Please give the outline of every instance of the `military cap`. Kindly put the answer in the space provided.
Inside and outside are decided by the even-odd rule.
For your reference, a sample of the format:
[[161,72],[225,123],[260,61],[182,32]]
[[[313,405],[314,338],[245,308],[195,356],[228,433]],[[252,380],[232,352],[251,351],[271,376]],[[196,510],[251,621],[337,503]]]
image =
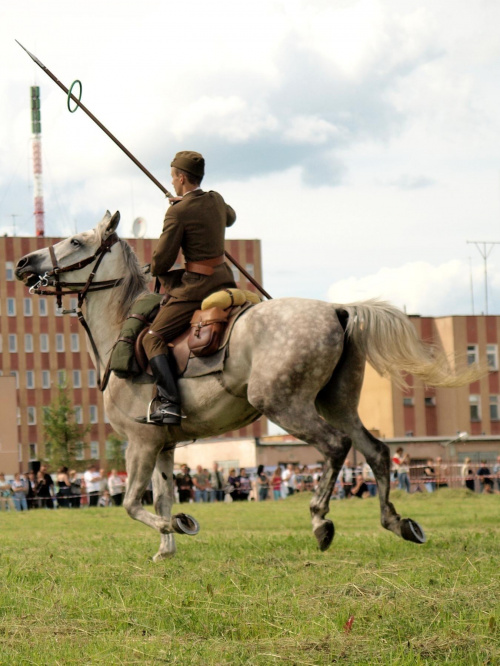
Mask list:
[[203,157],[200,153],[192,151],[182,151],[177,153],[171,163],[171,167],[183,170],[196,177],[203,179],[205,162]]

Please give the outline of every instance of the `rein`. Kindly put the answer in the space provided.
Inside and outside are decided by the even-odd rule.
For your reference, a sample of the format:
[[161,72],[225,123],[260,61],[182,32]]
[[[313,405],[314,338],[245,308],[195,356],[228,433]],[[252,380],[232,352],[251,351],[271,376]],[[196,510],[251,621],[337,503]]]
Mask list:
[[[93,255],[73,264],[63,267],[59,267],[53,246],[49,246],[49,251],[53,267],[52,271],[47,271],[40,279],[38,283],[29,289],[30,294],[56,296],[58,308],[62,309],[62,295],[77,294],[78,298],[76,309],[62,310],[62,314],[76,314],[88,337],[96,360],[97,380],[98,389],[102,392],[106,389],[110,374],[109,362],[101,381],[101,362],[98,350],[90,329],[81,309],[86,297],[89,292],[98,291],[117,287],[123,282],[123,278],[94,282],[95,275],[106,253],[110,252],[113,245],[119,241],[118,236],[114,233],[105,239]],[[87,266],[95,261],[95,264],[85,283],[77,282],[64,282],[59,279],[60,274],[78,270]],[[47,290],[46,287],[53,287]]]

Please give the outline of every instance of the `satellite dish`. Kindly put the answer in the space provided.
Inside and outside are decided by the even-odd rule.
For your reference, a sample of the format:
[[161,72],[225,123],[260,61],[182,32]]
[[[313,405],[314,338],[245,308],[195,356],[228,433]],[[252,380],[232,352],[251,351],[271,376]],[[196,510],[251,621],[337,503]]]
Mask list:
[[144,238],[146,233],[147,225],[146,220],[142,217],[138,217],[133,221],[132,231],[134,238]]

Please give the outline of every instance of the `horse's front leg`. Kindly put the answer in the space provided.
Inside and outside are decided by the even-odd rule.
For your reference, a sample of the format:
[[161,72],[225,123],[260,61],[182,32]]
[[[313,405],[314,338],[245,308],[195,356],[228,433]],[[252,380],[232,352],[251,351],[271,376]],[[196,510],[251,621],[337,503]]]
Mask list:
[[[174,500],[174,480],[173,476],[174,454],[175,448],[163,449],[159,452],[153,474],[153,486],[154,506],[157,515],[168,521],[171,519],[171,511]],[[175,555],[176,549],[175,539],[173,533],[162,534],[159,551],[153,558],[155,562]]]
[[156,516],[145,509],[142,504],[142,498],[152,477],[158,455],[162,445],[149,443],[144,439],[130,439],[126,450],[127,484],[126,492],[123,504],[130,517],[143,523],[164,534],[171,534],[174,530],[170,519],[162,516]]

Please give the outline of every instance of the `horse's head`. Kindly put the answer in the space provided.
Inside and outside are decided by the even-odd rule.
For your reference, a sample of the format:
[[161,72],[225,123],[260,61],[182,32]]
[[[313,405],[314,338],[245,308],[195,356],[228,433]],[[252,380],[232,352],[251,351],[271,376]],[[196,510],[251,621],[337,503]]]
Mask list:
[[[64,282],[85,283],[99,258],[101,249],[109,245],[105,252],[110,249],[110,241],[120,221],[120,215],[117,211],[112,217],[109,210],[95,229],[77,234],[61,241],[53,246],[39,250],[26,255],[18,261],[15,271],[16,277],[30,287],[47,286],[56,286],[60,274],[64,274]],[[99,279],[112,279],[118,276],[110,274],[114,267],[107,265],[105,261],[99,271]]]

